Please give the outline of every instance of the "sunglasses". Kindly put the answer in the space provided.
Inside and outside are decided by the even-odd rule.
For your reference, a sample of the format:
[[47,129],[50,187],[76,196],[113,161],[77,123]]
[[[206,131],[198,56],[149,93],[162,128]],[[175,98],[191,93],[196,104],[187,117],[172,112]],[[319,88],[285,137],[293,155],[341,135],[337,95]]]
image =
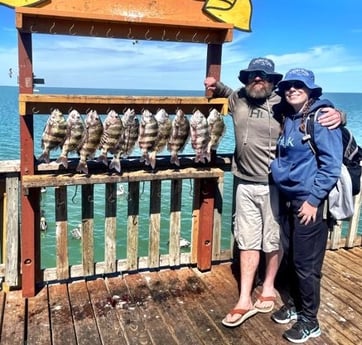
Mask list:
[[293,87],[295,89],[301,89],[307,86],[301,81],[292,81],[290,82],[285,82],[282,88],[285,92],[286,91]]
[[263,80],[270,82],[272,81],[272,77],[269,76],[269,75],[262,71],[256,71],[254,72],[250,72],[248,75],[248,80],[249,82],[254,80],[257,76],[258,77]]

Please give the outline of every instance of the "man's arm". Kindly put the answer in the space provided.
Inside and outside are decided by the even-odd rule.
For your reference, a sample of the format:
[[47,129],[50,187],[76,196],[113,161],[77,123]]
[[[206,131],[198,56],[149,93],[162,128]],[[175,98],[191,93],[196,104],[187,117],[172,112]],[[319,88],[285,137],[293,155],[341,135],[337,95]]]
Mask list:
[[322,109],[322,114],[318,118],[318,123],[319,123],[323,126],[330,128],[328,129],[332,129],[336,128],[341,125],[345,125],[347,121],[346,120],[346,114],[340,110],[335,109],[330,107],[326,107]]

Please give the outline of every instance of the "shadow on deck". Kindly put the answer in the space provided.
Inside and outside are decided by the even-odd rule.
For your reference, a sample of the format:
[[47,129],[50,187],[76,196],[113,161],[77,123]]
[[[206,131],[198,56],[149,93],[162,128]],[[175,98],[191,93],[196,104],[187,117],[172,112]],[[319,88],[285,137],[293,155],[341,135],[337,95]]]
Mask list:
[[[13,291],[0,294],[1,318],[1,344],[65,344],[69,345],[84,344],[90,345],[117,344],[192,345],[201,344],[288,344],[281,336],[288,325],[277,325],[270,318],[270,314],[258,314],[245,322],[242,326],[232,329],[226,328],[221,324],[221,320],[238,299],[237,283],[232,273],[231,264],[214,265],[210,272],[201,273],[190,268],[127,275],[119,277],[74,282],[67,284],[48,285],[41,290],[37,296],[30,298],[22,298],[21,291]],[[307,344],[354,345],[361,341],[362,327],[362,306],[361,301],[362,277],[362,247],[356,247],[348,250],[327,251],[323,270],[322,289],[322,301],[319,314],[322,334],[319,338],[309,340]],[[279,298],[276,308],[282,304]]]

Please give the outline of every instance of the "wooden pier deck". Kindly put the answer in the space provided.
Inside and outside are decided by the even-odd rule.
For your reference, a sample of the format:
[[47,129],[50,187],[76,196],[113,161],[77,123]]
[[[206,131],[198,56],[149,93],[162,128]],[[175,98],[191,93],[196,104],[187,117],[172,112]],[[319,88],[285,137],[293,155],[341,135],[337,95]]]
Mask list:
[[[237,282],[232,273],[231,262],[213,266],[211,272],[201,273],[191,268],[140,273],[60,284],[47,285],[33,298],[23,298],[20,291],[0,292],[1,328],[1,345],[34,344],[100,345],[111,344],[124,345],[135,344],[174,345],[278,344],[288,344],[281,336],[288,325],[276,325],[270,318],[270,314],[257,314],[239,327],[231,329],[225,328],[220,321],[237,300],[238,292]],[[361,301],[362,283],[362,246],[347,250],[327,251],[323,272],[322,287],[322,301],[319,314],[322,334],[319,338],[311,339],[307,344],[344,345],[353,345],[360,344],[362,340],[362,305]],[[277,308],[282,304],[278,298]]]

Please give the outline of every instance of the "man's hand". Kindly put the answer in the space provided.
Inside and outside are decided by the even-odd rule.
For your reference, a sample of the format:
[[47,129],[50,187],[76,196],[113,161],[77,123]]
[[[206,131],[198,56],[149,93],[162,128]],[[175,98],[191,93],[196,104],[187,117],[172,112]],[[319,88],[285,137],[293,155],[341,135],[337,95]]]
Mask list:
[[333,108],[329,107],[326,107],[321,109],[321,114],[318,118],[318,123],[319,123],[323,126],[327,127],[330,129],[334,129],[338,127],[343,121],[344,120],[341,114],[341,112]]
[[205,88],[208,90],[214,91],[216,88],[216,82],[217,82],[215,78],[213,77],[206,77],[204,81]]

